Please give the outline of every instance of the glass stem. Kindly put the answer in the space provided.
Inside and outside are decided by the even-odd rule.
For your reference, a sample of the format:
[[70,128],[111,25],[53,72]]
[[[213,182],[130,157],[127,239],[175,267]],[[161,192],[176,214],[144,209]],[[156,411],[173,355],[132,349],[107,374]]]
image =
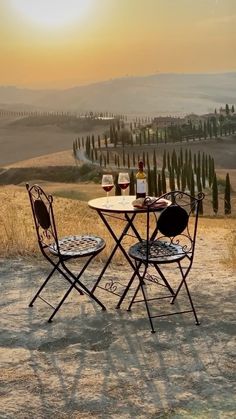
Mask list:
[[107,192],[106,195],[106,205],[108,208],[108,196],[109,192]]

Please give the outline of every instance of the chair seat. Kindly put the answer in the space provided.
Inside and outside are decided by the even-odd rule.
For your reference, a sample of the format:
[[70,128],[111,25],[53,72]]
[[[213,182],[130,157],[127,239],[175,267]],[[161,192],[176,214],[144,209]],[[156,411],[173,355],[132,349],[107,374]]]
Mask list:
[[[72,257],[89,256],[98,252],[102,250],[105,246],[105,241],[101,238],[97,236],[81,235],[83,236],[68,236],[58,240],[59,247],[61,255],[65,257]],[[49,246],[49,250],[53,255],[58,255],[58,252],[56,243],[54,243]]]
[[[166,242],[164,241],[156,240],[150,243],[148,247],[149,251],[148,259],[148,263],[168,263],[175,262],[184,258],[187,252],[183,250],[182,246]],[[129,252],[129,256],[139,261],[144,262],[147,260],[147,241],[142,241],[144,242],[139,242],[130,247]]]

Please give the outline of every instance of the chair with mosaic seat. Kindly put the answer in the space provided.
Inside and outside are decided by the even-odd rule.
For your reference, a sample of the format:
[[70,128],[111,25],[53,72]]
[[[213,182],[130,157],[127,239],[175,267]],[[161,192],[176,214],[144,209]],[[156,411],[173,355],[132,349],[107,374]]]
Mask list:
[[[173,191],[165,194],[155,200],[153,204],[158,203],[158,199],[164,198],[170,201],[170,205],[161,212],[156,225],[155,231],[151,233],[150,227],[153,201],[147,198],[145,204],[147,207],[146,231],[144,239],[132,245],[129,249],[129,255],[135,262],[136,267],[132,275],[131,281],[133,282],[134,278],[138,277],[138,284],[128,307],[129,312],[134,303],[144,302],[151,327],[152,334],[155,332],[153,321],[154,318],[176,314],[180,314],[192,312],[197,325],[200,325],[187,282],[187,278],[191,270],[194,258],[199,213],[204,197],[204,193],[199,193],[197,197],[193,197],[187,193],[180,191]],[[185,288],[190,307],[180,311],[153,315],[151,311],[151,303],[168,297],[173,305],[183,286]],[[161,295],[150,299],[147,293],[149,284],[155,288],[155,285],[163,285],[168,291],[167,295]],[[177,270],[164,272],[164,266],[169,266],[177,267]],[[175,291],[172,284],[173,280],[178,281]],[[150,266],[153,270],[150,274]],[[141,298],[138,298],[141,293]]]
[[[45,193],[41,187],[35,184],[31,186],[26,183],[26,187],[29,196],[39,247],[43,255],[52,267],[51,271],[40,287],[31,301],[29,305],[31,308],[38,297],[54,309],[48,320],[50,323],[53,318],[74,288],[80,295],[84,294],[88,296],[104,310],[106,309],[102,303],[89,289],[82,280],[82,276],[92,260],[105,248],[106,243],[102,238],[92,235],[79,235],[67,236],[62,238],[58,238],[56,224],[53,209],[53,196]],[[59,303],[55,307],[43,297],[41,294],[48,282],[56,271],[68,282],[69,286]],[[75,275],[68,266],[68,262],[74,259],[79,259],[84,260],[79,272]]]

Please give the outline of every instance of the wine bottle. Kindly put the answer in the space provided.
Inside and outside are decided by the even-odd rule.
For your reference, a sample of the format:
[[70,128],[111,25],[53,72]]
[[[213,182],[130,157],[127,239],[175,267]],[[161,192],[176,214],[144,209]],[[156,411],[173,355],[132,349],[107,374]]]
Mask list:
[[139,161],[138,166],[139,169],[136,175],[136,198],[145,198],[146,196],[146,175],[143,169],[144,166],[142,161]]

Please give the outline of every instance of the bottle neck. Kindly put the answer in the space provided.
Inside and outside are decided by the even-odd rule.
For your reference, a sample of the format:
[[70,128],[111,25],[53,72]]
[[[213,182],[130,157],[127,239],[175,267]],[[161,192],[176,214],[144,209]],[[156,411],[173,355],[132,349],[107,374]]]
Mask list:
[[139,172],[143,172],[143,162],[139,162],[138,169],[139,167]]

